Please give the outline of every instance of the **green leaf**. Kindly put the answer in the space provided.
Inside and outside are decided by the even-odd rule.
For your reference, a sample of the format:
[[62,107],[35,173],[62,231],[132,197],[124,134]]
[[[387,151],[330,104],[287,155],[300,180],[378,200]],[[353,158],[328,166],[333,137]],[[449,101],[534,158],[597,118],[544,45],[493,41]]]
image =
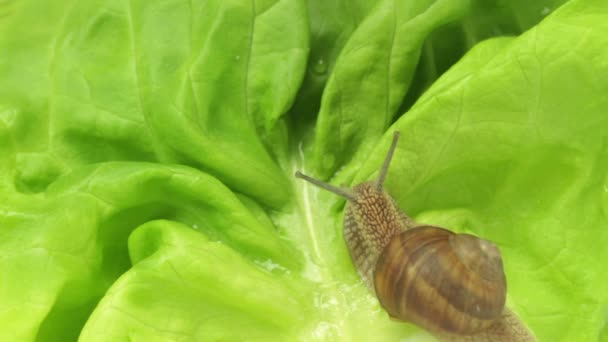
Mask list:
[[385,187],[404,211],[418,221],[474,234],[495,242],[501,248],[509,286],[508,305],[542,341],[606,341],[608,326],[608,277],[602,268],[608,260],[608,176],[608,78],[608,4],[600,0],[559,1],[424,1],[214,0],[199,2],[174,0],[0,1],[0,341],[275,341],[434,341],[433,336],[414,325],[391,320],[357,275],[342,236],[344,200],[293,177],[299,169],[338,184],[356,184],[376,177],[394,130],[402,132]]
[[[133,267],[120,277],[101,301],[85,326],[81,336],[81,340],[94,341],[123,340],[126,335],[135,340],[203,340],[286,339],[305,326],[307,314],[311,310],[304,296],[294,296],[294,292],[304,294],[312,289],[311,284],[303,282],[284,272],[277,274],[266,271],[224,244],[208,240],[205,236],[180,223],[169,221],[151,221],[136,229],[129,238],[129,249]],[[238,321],[238,329],[233,325]]]
[[469,1],[438,1],[398,2],[387,0],[380,1],[374,10],[361,24],[353,34],[341,52],[323,95],[316,131],[314,146],[314,167],[322,177],[326,177],[351,158],[356,162],[365,157],[370,150],[369,146],[386,130],[400,104],[414,72],[424,38],[435,28],[461,15]]

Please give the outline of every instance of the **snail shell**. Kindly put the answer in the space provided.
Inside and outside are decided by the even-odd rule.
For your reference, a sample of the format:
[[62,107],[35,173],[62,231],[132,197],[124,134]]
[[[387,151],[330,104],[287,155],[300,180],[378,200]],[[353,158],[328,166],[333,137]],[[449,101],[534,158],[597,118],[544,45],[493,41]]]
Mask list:
[[456,234],[445,229],[431,226],[420,226],[408,230],[394,236],[386,246],[377,261],[373,278],[376,294],[381,304],[390,315],[399,319],[412,322],[431,331],[458,334],[470,334],[486,329],[500,317],[504,309],[506,297],[506,282],[500,253],[497,247],[490,242],[467,234]]

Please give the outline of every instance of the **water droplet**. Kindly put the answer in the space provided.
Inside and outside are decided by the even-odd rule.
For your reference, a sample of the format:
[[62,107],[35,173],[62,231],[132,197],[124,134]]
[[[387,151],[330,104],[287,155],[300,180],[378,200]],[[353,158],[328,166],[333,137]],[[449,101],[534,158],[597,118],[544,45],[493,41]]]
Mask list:
[[541,15],[544,16],[545,16],[551,12],[551,9],[548,7],[544,7],[541,11]]
[[239,61],[241,57],[239,56],[241,55],[236,55],[234,59],[236,60],[234,61]]
[[313,72],[318,75],[323,75],[327,73],[327,64],[323,59],[319,59],[314,65],[313,68]]
[[197,229],[200,227],[196,224],[193,224],[192,227],[193,229]]
[[272,271],[277,270],[283,272],[289,271],[287,269],[279,264],[275,263],[272,260],[268,259],[264,261],[256,260],[254,261],[256,264],[269,271],[270,272],[274,272]]
[[333,339],[332,337],[336,336],[337,331],[339,327],[335,324],[326,322],[321,322],[313,329],[312,334],[315,338],[320,339],[326,340],[327,339]]
[[18,115],[17,114],[17,110],[13,108],[6,108],[0,107],[0,121],[2,121],[6,126],[11,127],[14,123]]

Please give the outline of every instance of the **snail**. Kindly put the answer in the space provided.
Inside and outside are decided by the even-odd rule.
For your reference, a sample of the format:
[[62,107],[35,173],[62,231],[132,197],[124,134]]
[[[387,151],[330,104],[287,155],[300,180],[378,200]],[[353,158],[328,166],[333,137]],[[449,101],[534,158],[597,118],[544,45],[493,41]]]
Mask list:
[[379,302],[392,318],[416,324],[445,341],[535,341],[534,337],[512,312],[505,307],[507,285],[501,255],[497,246],[491,242],[468,234],[458,234],[439,227],[418,224],[400,210],[395,201],[382,187],[399,138],[399,132],[395,132],[392,143],[376,180],[358,184],[351,189],[333,186],[297,171],[295,176],[347,199],[343,226],[344,238],[353,263],[364,282],[377,297]]

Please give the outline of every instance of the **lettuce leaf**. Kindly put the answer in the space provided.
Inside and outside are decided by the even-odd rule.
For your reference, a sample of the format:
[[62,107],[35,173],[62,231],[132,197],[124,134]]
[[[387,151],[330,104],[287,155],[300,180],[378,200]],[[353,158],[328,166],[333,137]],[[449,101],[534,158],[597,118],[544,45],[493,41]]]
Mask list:
[[6,1],[0,5],[0,341],[246,341],[250,340],[321,341],[433,341],[431,335],[412,325],[391,320],[361,282],[352,265],[341,232],[344,201],[292,177],[297,168],[337,184],[355,184],[375,177],[394,130],[403,132],[385,186],[401,207],[418,221],[482,236],[496,242],[502,252],[509,285],[508,304],[542,341],[608,341],[608,276],[602,269],[608,261],[608,115],[608,4],[602,0],[544,1],[368,1],[276,0],[142,1]]

